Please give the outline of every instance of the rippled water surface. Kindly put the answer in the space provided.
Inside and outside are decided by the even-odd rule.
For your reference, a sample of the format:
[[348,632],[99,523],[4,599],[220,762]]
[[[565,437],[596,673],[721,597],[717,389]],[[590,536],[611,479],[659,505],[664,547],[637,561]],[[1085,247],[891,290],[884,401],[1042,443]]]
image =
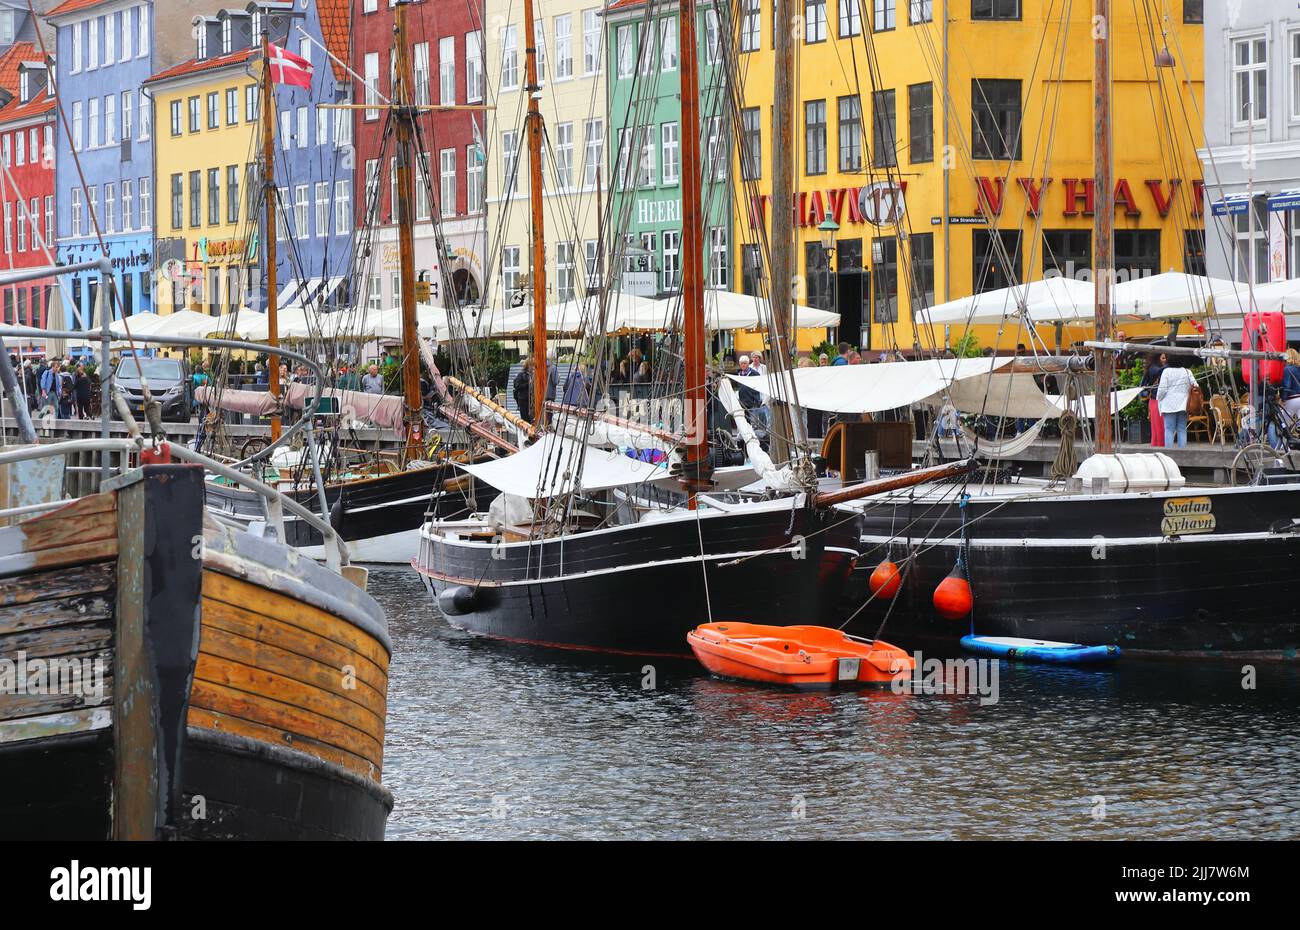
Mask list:
[[[411,572],[374,571],[370,588],[386,609],[394,642],[384,776],[397,801],[387,828],[390,839],[489,838],[1295,838],[1300,831],[1300,668],[1260,663],[1254,691],[1242,688],[1242,662],[1162,662],[1125,660],[1103,672],[1002,663],[997,704],[982,707],[978,695],[898,695],[885,691],[804,695],[713,680],[688,663],[655,662],[656,688],[643,690],[642,660],[616,660],[495,643],[448,627]],[[649,600],[628,609],[654,609]]]

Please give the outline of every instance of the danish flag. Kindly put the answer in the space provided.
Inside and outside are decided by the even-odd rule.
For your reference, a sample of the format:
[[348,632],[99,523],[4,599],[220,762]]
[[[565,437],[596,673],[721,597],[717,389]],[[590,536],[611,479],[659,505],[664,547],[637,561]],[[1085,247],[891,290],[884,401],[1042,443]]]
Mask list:
[[274,44],[270,44],[270,57],[271,79],[273,83],[281,83],[310,89],[313,72],[313,67],[310,61],[294,54]]

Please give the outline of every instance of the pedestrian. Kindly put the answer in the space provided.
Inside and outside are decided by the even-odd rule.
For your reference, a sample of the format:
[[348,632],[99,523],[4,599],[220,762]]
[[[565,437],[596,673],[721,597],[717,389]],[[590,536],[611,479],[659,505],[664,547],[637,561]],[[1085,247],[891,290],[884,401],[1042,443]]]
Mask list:
[[817,367],[829,367],[830,363],[827,353],[824,352],[819,354],[817,362]]
[[58,414],[60,419],[72,419],[74,414],[74,394],[75,382],[72,372],[65,370],[60,370],[57,383],[57,392]]
[[831,362],[831,366],[850,365],[849,357],[852,348],[848,342],[840,342],[838,346],[838,356]]
[[750,367],[761,376],[766,374],[766,372],[761,351],[755,351],[751,353],[750,363]]
[[580,363],[574,366],[565,382],[563,400],[564,405],[578,407],[585,407],[588,402],[588,379],[585,365]]
[[548,350],[547,355],[547,383],[545,399],[548,402],[555,402],[558,385],[558,370],[555,351],[553,348]]
[[91,382],[84,365],[79,364],[76,368],[73,387],[75,410],[76,417],[80,419],[89,419],[91,415]]
[[1284,368],[1281,389],[1282,403],[1288,419],[1292,425],[1300,418],[1300,352],[1293,348],[1288,348],[1286,352],[1286,363]]
[[191,377],[193,387],[196,389],[203,386],[209,381],[209,377],[202,363],[197,363]]
[[525,358],[522,367],[515,377],[512,386],[512,391],[519,415],[530,423],[535,423],[532,399],[533,362],[531,356]]
[[[766,433],[770,427],[767,408],[764,404],[761,393],[756,389],[741,385],[739,392],[739,399],[754,427],[760,428]],[[738,360],[738,368],[737,375],[741,377],[762,377],[753,366],[749,355],[741,355]]]
[[1141,396],[1147,401],[1151,433],[1151,445],[1155,447],[1164,447],[1165,443],[1164,423],[1157,396],[1157,389],[1163,372],[1168,363],[1168,355],[1153,353],[1148,353],[1145,359],[1145,369],[1140,385],[1143,389]]
[[384,382],[382,377],[376,364],[371,364],[368,369],[366,375],[361,378],[362,389],[365,393],[374,394],[384,394]]
[[1188,415],[1187,410],[1190,394],[1196,383],[1189,369],[1169,366],[1161,373],[1157,393],[1159,410],[1163,419],[1164,431],[1164,448],[1176,447],[1185,448],[1187,444]]
[[39,383],[36,370],[32,364],[31,358],[23,362],[22,382],[27,405],[29,412],[34,412],[37,406]]
[[847,364],[852,365],[858,365],[862,364],[862,358],[860,353],[855,350],[849,352],[847,359]]

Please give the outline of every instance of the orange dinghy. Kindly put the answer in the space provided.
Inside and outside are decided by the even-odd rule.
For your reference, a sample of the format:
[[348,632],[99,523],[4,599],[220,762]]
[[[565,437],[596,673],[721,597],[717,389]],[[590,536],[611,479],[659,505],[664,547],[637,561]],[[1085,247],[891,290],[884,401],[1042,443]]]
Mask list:
[[884,642],[851,636],[833,628],[814,626],[772,626],[730,622],[702,624],[687,634],[687,639],[697,658],[710,673],[721,677],[791,686],[801,689],[827,689],[838,686],[886,684],[900,674],[910,678],[915,666],[915,659],[902,649]]

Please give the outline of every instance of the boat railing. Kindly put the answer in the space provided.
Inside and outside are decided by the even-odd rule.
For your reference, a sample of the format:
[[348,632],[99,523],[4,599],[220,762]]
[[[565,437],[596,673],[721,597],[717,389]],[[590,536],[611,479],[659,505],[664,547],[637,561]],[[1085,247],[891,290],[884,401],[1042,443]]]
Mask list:
[[[186,462],[199,465],[211,472],[243,486],[258,495],[265,504],[268,520],[280,541],[285,542],[283,515],[286,510],[322,534],[326,565],[337,573],[349,560],[347,546],[329,523],[292,498],[235,467],[218,462],[186,446],[165,442],[155,443],[156,450]],[[23,447],[0,452],[0,466],[79,452],[120,453],[124,456],[145,450],[150,445],[142,436],[132,439],[120,438],[72,440],[44,445]],[[69,502],[62,500],[46,504],[31,505],[0,512],[0,517],[14,516],[53,508]]]

